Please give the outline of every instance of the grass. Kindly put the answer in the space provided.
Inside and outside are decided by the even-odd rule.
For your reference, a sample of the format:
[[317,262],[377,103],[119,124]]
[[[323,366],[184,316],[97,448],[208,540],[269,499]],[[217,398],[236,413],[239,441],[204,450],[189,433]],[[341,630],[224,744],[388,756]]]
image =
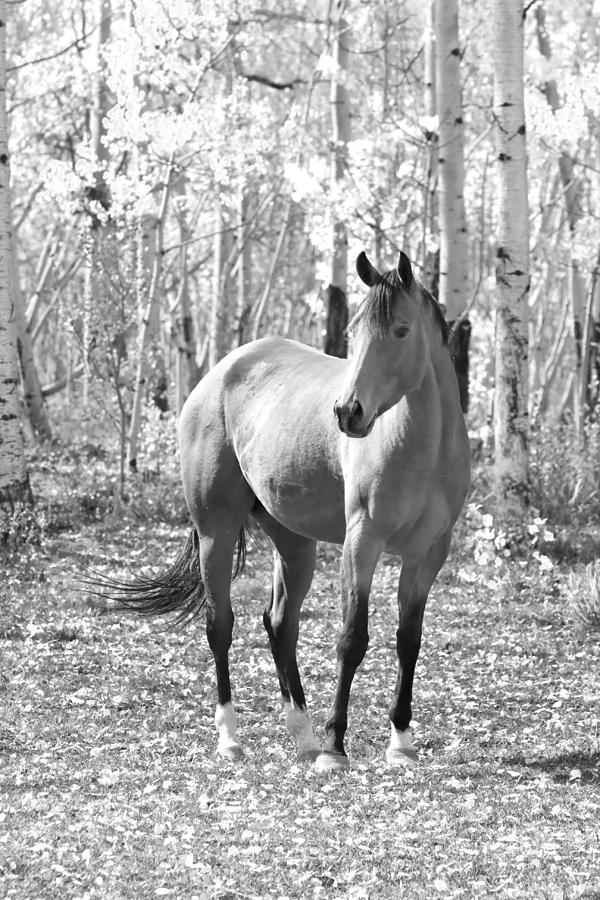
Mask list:
[[567,589],[573,613],[579,620],[584,628],[589,628],[600,631],[600,563],[596,560],[583,568],[570,572],[567,581]]
[[[104,520],[47,539],[39,552],[6,567],[2,587],[0,706],[0,896],[8,898],[186,898],[422,898],[481,897],[600,898],[600,640],[570,619],[560,593],[530,576],[525,587],[514,575],[499,586],[468,559],[451,559],[431,595],[415,689],[415,737],[421,760],[412,771],[387,770],[383,756],[388,737],[387,708],[395,675],[395,566],[385,559],[376,573],[370,616],[371,645],[353,689],[348,740],[351,768],[349,774],[324,775],[296,762],[284,725],[260,613],[270,585],[270,554],[251,545],[247,573],[235,586],[236,635],[232,655],[232,675],[246,758],[235,767],[214,757],[214,670],[200,622],[181,633],[163,629],[165,624],[97,613],[75,589],[74,574],[84,562],[118,574],[176,554],[184,538],[184,528],[121,519]],[[299,656],[316,730],[320,735],[332,695],[339,610],[336,549],[323,548],[302,624]]]

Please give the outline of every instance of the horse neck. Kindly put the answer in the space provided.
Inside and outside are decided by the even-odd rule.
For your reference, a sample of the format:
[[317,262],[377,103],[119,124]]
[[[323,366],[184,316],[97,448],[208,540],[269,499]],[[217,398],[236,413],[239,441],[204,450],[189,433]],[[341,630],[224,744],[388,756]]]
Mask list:
[[430,360],[442,404],[442,415],[449,411],[460,407],[458,389],[453,361],[451,357],[449,345],[443,338],[440,329],[432,322],[430,337]]
[[[407,401],[415,416],[421,407],[420,419],[423,414],[428,415],[431,407],[432,395],[438,398],[443,407],[452,407],[452,397],[456,379],[454,375],[454,369],[448,345],[444,340],[441,331],[436,322],[432,320],[428,324],[428,359],[424,377],[419,387],[407,395]],[[446,410],[442,408],[442,417]]]

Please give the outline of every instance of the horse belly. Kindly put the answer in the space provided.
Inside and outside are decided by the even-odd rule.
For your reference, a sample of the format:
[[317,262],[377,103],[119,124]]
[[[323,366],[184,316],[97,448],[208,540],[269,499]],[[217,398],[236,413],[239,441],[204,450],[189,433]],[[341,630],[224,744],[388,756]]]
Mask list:
[[343,478],[325,460],[310,452],[310,448],[302,447],[302,441],[295,441],[294,455],[290,455],[289,443],[285,449],[276,445],[257,451],[239,454],[240,464],[245,478],[261,504],[271,516],[291,531],[317,540],[343,544],[345,533],[344,499]]
[[345,521],[342,506],[339,511],[335,509],[335,498],[324,497],[321,492],[318,496],[312,492],[302,494],[291,492],[287,495],[287,488],[276,497],[257,494],[261,503],[274,518],[292,532],[317,541],[342,544],[345,536]]

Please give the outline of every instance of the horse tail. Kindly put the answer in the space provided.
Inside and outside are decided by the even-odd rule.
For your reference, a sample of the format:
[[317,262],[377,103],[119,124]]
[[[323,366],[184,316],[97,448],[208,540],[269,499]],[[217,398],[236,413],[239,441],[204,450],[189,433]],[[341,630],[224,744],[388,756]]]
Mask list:
[[[132,612],[147,616],[176,613],[173,625],[186,625],[199,615],[205,606],[205,591],[201,576],[199,557],[199,541],[196,529],[192,528],[182,551],[170,567],[154,577],[138,576],[128,582],[95,573],[90,577],[85,578],[86,591],[109,602],[111,611]],[[246,556],[246,539],[245,530],[242,526],[237,541],[237,550],[232,575],[232,581],[240,575],[244,568]]]

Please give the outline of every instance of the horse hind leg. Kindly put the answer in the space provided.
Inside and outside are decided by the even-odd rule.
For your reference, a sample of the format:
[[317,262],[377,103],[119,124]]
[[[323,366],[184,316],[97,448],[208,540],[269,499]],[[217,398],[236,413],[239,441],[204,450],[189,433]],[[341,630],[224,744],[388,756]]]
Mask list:
[[236,716],[232,701],[229,667],[229,651],[231,646],[234,618],[230,595],[232,564],[236,541],[229,536],[234,532],[229,529],[223,531],[226,536],[212,537],[201,535],[199,539],[199,549],[200,565],[206,600],[206,631],[208,642],[214,658],[217,683],[217,702],[215,714],[215,723],[218,734],[217,752],[221,757],[235,761],[242,755],[242,749],[237,737],[237,727]]
[[283,700],[286,725],[295,742],[298,759],[314,760],[320,752],[320,747],[314,735],[298,668],[296,654],[301,606],[311,584],[315,566],[316,546],[315,541],[293,534],[264,513],[256,517],[274,544],[274,573],[272,594],[263,616],[264,625],[268,635],[276,668]]
[[389,712],[391,723],[391,735],[386,757],[387,764],[394,767],[403,767],[413,764],[418,757],[413,744],[410,722],[412,715],[412,697],[414,674],[421,644],[423,616],[430,589],[448,554],[450,539],[449,533],[443,535],[431,548],[423,559],[415,563],[403,562],[398,589],[398,600],[399,622],[397,632],[398,673],[392,702]]

